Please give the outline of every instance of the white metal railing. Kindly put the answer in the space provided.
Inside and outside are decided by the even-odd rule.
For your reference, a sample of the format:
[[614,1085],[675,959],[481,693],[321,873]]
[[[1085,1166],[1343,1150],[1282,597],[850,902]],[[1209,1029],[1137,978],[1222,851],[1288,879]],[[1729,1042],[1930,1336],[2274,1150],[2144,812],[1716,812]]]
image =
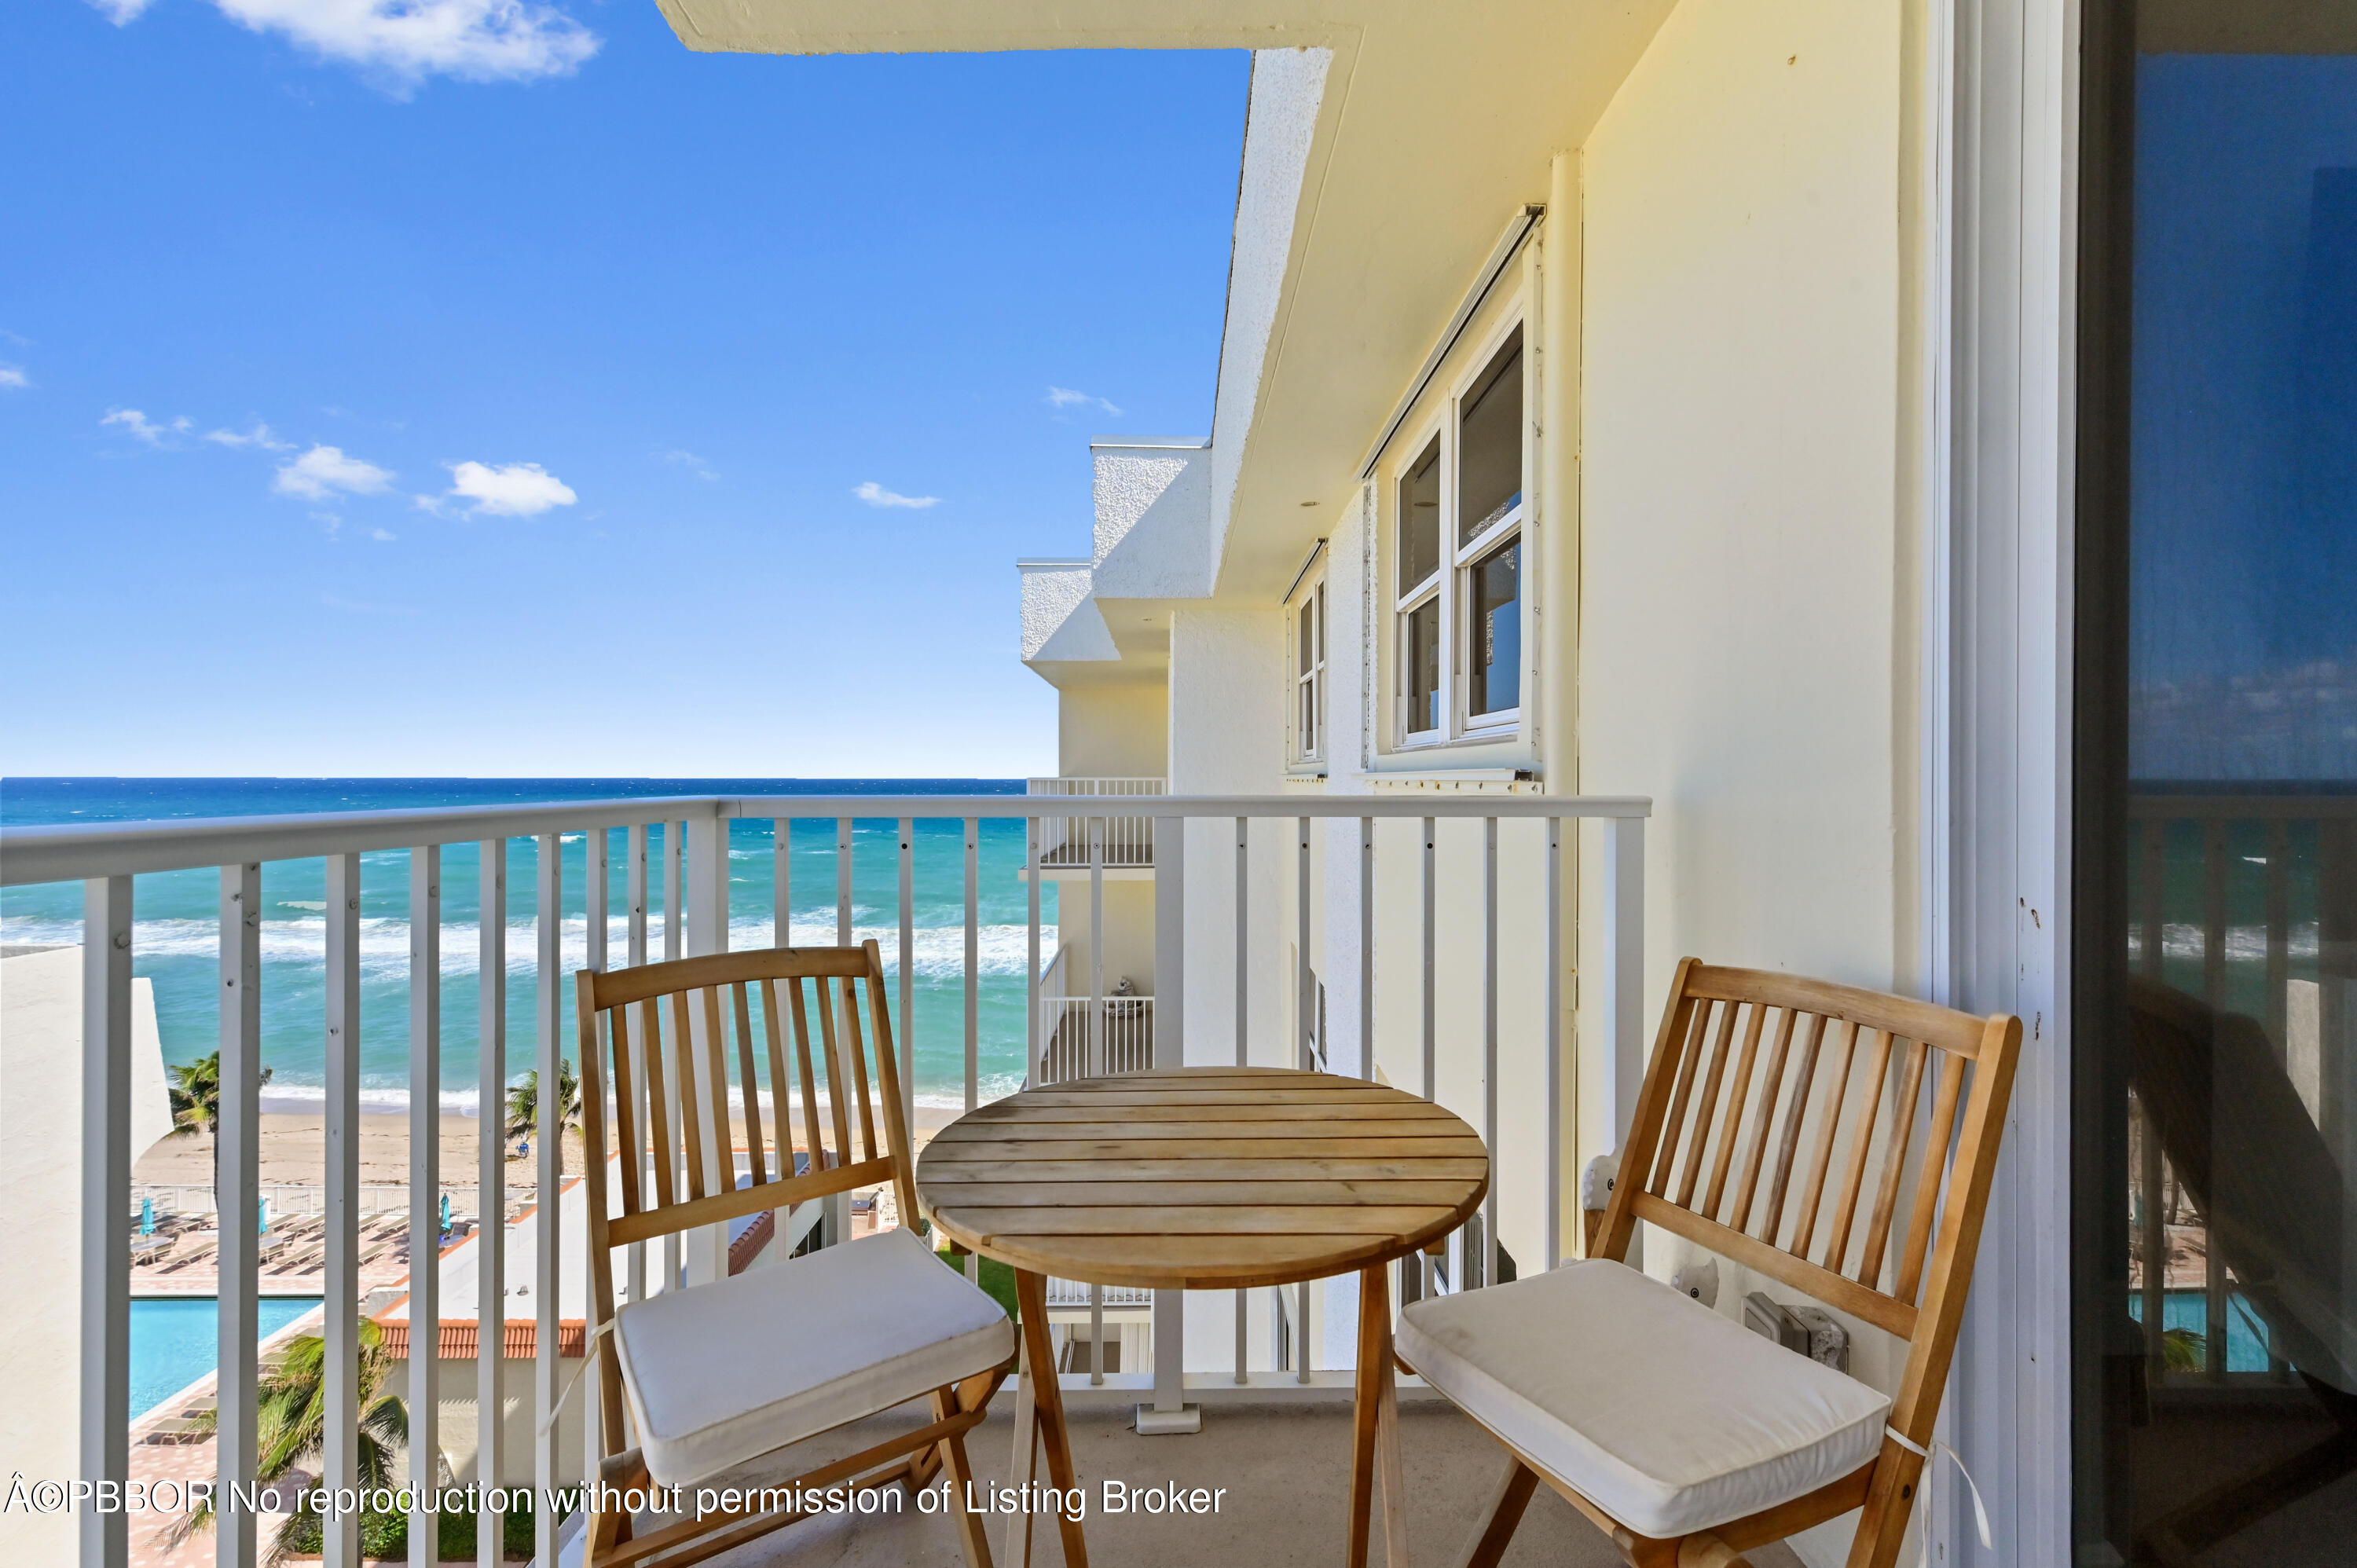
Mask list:
[[[1049,869],[1082,868],[1093,863],[1113,869],[1151,868],[1153,862],[1153,815],[1139,814],[1106,817],[1058,816],[1041,819],[1040,862]],[[1166,794],[1166,780],[1159,778],[1110,778],[1049,777],[1027,779],[1028,793],[1033,796],[1071,797],[1155,797]],[[1092,857],[1092,823],[1095,831]]]
[[[2257,790],[2237,793],[2214,783],[2200,793],[2151,791],[2130,796],[2127,822],[2132,855],[2126,942],[2128,965],[2140,977],[2198,996],[2217,1014],[2243,1013],[2262,1028],[2289,1088],[2320,1127],[2333,1127],[2331,1082],[2357,1055],[2357,795]],[[2237,1263],[2221,1247],[2162,1150],[2158,1130],[2138,1094],[2133,1097],[2128,1142],[2130,1208],[2136,1231],[2133,1283],[2149,1375],[2156,1382],[2287,1381],[2292,1369],[2268,1340],[2272,1331],[2236,1298]],[[2181,1252],[2197,1253],[2201,1305],[2197,1369],[2171,1369],[2165,1345],[2170,1260]],[[2267,1367],[2230,1368],[2228,1355],[2238,1314],[2266,1356]]]
[[[455,844],[479,865],[479,1102],[498,1105],[505,1097],[509,840],[537,841],[532,936],[538,988],[534,1060],[544,1084],[556,1081],[563,1056],[565,837],[586,836],[586,963],[593,968],[721,951],[729,946],[730,824],[748,818],[773,822],[773,932],[788,930],[793,820],[835,822],[835,938],[853,940],[853,821],[897,818],[901,913],[897,949],[903,1082],[913,1094],[911,872],[918,819],[961,822],[964,860],[964,1102],[978,1101],[979,835],[984,820],[1026,822],[1028,1062],[1040,1063],[1045,1042],[1040,888],[1052,823],[1082,823],[1082,843],[1112,843],[1101,795],[700,797],[0,830],[0,885],[82,882],[84,938],[81,1477],[122,1485],[127,1474],[134,875],[213,866],[220,875],[220,1195],[229,1212],[253,1213],[258,1201],[262,864],[326,856],[324,1295],[356,1305],[364,1191],[359,1180],[360,869],[363,852],[407,851],[410,1235],[435,1235],[446,1181],[440,1164],[441,857]],[[1216,975],[1232,952],[1233,1058],[1238,1064],[1303,1065],[1307,1020],[1286,1021],[1285,997],[1310,995],[1313,823],[1324,822],[1328,858],[1356,853],[1356,908],[1329,897],[1323,928],[1346,945],[1356,924],[1356,972],[1329,957],[1325,981],[1358,988],[1355,1037],[1326,1041],[1335,1070],[1373,1077],[1375,1007],[1419,1023],[1421,1091],[1437,1099],[1439,821],[1479,824],[1472,865],[1479,896],[1477,958],[1450,982],[1477,1001],[1450,1036],[1479,1090],[1451,1106],[1482,1132],[1497,1173],[1479,1220],[1454,1242],[1455,1279],[1497,1279],[1499,1188],[1511,1170],[1539,1187],[1543,1266],[1556,1262],[1566,1230],[1562,954],[1564,824],[1587,818],[1600,822],[1598,1068],[1615,1144],[1630,1123],[1642,1064],[1643,798],[1469,795],[1158,796],[1150,804],[1156,982],[1148,1056],[1157,1066],[1224,1059],[1228,1040],[1190,1049],[1183,1012],[1190,961]],[[1511,1043],[1543,1077],[1546,1111],[1539,1147],[1502,1148],[1500,1134],[1500,824],[1519,820],[1544,840],[1542,907],[1512,917],[1544,937],[1542,1025]],[[229,1490],[255,1480],[257,1241],[248,1226],[221,1228],[218,1561],[251,1568],[257,1523]],[[533,1250],[534,1487],[555,1487],[562,1471],[552,1412],[559,1388],[559,1271],[587,1272],[548,1224]],[[1189,1380],[1181,1292],[1153,1293],[1152,1373],[1114,1380],[1167,1411],[1229,1379],[1248,1382],[1246,1292],[1236,1292],[1234,1366]],[[353,1487],[358,1452],[358,1314],[327,1313],[323,1486]],[[1372,963],[1379,822],[1421,891],[1421,962]],[[479,1474],[503,1481],[500,1334],[480,1334],[478,1373]],[[653,1265],[633,1255],[627,1291],[702,1283],[726,1272],[723,1227]],[[411,1481],[430,1491],[440,1448],[432,1359],[410,1363]],[[555,1215],[562,1176],[554,1095],[543,1095],[533,1155],[540,1211]],[[126,1515],[91,1511],[80,1516],[86,1568],[124,1568],[129,1552]],[[1222,912],[1206,949],[1186,941],[1189,838],[1212,854],[1197,883]],[[504,1230],[486,1225],[477,1245],[479,1301],[506,1299]],[[482,1138],[475,1211],[496,1212],[507,1188],[504,1144]],[[1272,1007],[1252,959],[1274,948],[1299,966]],[[329,1562],[358,1554],[359,1517],[331,1513],[325,1523]],[[441,1316],[436,1270],[411,1278],[412,1321]],[[613,952],[608,931],[619,844],[624,940]],[[1102,956],[1103,855],[1094,855],[1092,952]],[[422,1514],[411,1528],[413,1563],[428,1562],[436,1532]],[[586,1466],[602,1451],[595,1400],[584,1411]],[[1310,1383],[1312,1357],[1296,1334],[1289,1377]],[[538,1557],[554,1562],[556,1519],[538,1520]],[[1309,1323],[1306,1284],[1285,1305],[1292,1323]],[[1403,1294],[1434,1283],[1428,1271],[1402,1275]],[[1095,972],[1085,1004],[1110,1003]],[[486,1514],[480,1539],[500,1540],[497,1517]]]
[[1154,997],[1115,994],[1108,996],[1076,996],[1043,997],[1039,1003],[1041,1051],[1033,1066],[1031,1082],[1043,1085],[1077,1078],[1145,1070],[1155,1066]]

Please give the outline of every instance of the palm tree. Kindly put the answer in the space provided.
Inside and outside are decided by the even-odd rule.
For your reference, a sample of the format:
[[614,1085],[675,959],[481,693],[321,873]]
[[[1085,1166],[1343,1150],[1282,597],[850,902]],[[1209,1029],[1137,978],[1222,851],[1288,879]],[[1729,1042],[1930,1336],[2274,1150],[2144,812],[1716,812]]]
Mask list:
[[[532,1135],[539,1126],[538,1072],[533,1069],[509,1090],[504,1133],[511,1139]],[[558,1085],[558,1115],[560,1136],[565,1130],[579,1131],[581,1112],[578,1078],[569,1058],[560,1057]]]
[[[282,1359],[263,1372],[256,1385],[257,1478],[264,1484],[278,1481],[301,1462],[323,1455],[325,1434],[324,1339],[313,1334],[288,1340]],[[363,1317],[357,1324],[359,1420],[355,1486],[364,1489],[395,1487],[394,1449],[407,1444],[409,1432],[405,1404],[382,1388],[393,1362],[376,1323]],[[190,1511],[172,1534],[176,1544],[213,1521],[209,1501]],[[283,1563],[292,1545],[287,1533],[303,1515],[295,1514],[282,1527],[269,1562]],[[200,1430],[212,1429],[218,1422],[217,1410],[192,1418]]]
[[[211,1139],[212,1183],[217,1210],[219,1206],[218,1164],[221,1090],[220,1051],[186,1064],[167,1067],[174,1135],[205,1133]],[[262,1068],[259,1082],[266,1083],[272,1076],[272,1069]]]

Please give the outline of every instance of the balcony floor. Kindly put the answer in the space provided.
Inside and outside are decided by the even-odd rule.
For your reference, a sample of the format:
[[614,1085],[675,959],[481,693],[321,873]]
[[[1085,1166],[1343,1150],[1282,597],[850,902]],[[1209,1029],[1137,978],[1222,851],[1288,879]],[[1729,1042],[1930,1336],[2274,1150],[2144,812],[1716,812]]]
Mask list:
[[[1074,1410],[1070,1423],[1078,1470],[1090,1492],[1085,1528],[1092,1562],[1105,1565],[1195,1563],[1332,1568],[1343,1552],[1351,1415],[1347,1403],[1219,1405],[1207,1412],[1201,1434],[1180,1437],[1139,1437],[1125,1410]],[[1401,1411],[1413,1561],[1427,1564],[1451,1561],[1503,1468],[1501,1451],[1465,1417],[1436,1401],[1416,1401]],[[802,1522],[713,1561],[731,1568],[954,1568],[963,1563],[947,1519],[911,1512],[898,1516],[824,1517]],[[1604,1537],[1560,1498],[1541,1487],[1503,1561],[1525,1568],[1620,1568],[1623,1561]],[[1222,1512],[1200,1516],[1103,1515],[1098,1507],[1106,1477],[1143,1486],[1169,1482],[1228,1488]],[[980,1481],[1004,1483],[1012,1450],[1011,1395],[1002,1391],[990,1419],[969,1444]],[[1032,1563],[1059,1565],[1064,1561],[1051,1518],[1036,1520]],[[1799,1559],[1781,1544],[1749,1554],[1757,1568],[1798,1568]],[[1011,1568],[1002,1519],[989,1535],[996,1563]],[[1372,1560],[1383,1561],[1379,1534]]]

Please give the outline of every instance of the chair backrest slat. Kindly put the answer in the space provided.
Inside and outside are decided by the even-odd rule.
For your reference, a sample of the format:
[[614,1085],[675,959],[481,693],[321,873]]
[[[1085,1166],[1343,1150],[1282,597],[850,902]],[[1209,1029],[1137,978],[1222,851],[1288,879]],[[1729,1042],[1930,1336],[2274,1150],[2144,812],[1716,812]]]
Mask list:
[[850,1079],[854,1089],[865,1159],[878,1157],[859,1017],[851,980],[839,981],[841,1015],[845,1032],[844,1055],[850,1067]]
[[818,1098],[806,1004],[802,984],[789,983],[788,990],[802,1090],[809,1168],[814,1174],[826,1164],[818,1116]]
[[1871,1287],[1878,1283],[1889,1245],[1890,1230],[1916,1118],[1916,1112],[1929,1049],[1920,1041],[1908,1040],[1900,1086],[1893,1102],[1895,1118],[1889,1133],[1873,1210],[1856,1277]]
[[1982,1018],[1908,999],[1785,974],[1705,966],[1691,959],[1680,962],[1621,1158],[1622,1171],[1595,1240],[1594,1255],[1624,1260],[1641,1219],[1910,1341],[1907,1362],[1893,1401],[1892,1425],[1914,1444],[1926,1443],[1959,1326],[2020,1044],[2019,1020],[2003,1015]]
[[1741,1049],[1729,1089],[1729,1100],[1724,1121],[1724,1129],[1702,1210],[1707,1217],[1719,1218],[1727,1183],[1736,1149],[1758,1049],[1769,1009],[1763,1005],[1751,1005]]
[[780,1177],[788,1179],[796,1175],[791,1111],[792,1079],[788,1069],[782,1042],[782,1030],[775,982],[765,978],[759,982],[767,1058],[772,1089],[771,1121],[775,1133]]
[[759,1079],[748,1000],[744,983],[737,982],[729,985],[740,1066],[739,1080],[751,1180],[757,1186],[768,1182],[763,1127],[759,1112]]
[[818,1005],[819,1026],[826,1072],[828,1101],[835,1139],[832,1158],[833,1163],[849,1163],[852,1158],[852,1142],[848,1112],[847,1075],[844,1069],[843,1037],[836,1020],[828,985],[823,981],[813,987]]
[[1850,1132],[1848,1161],[1824,1262],[1825,1266],[1836,1273],[1846,1273],[1846,1261],[1887,1080],[1895,1038],[1889,1030],[1876,1030],[1868,1065],[1861,1084],[1860,1113],[1862,1118]]
[[[1807,1183],[1795,1220],[1792,1241],[1788,1250],[1804,1259],[1810,1256],[1819,1211],[1839,1127],[1839,1112],[1846,1097],[1858,1026],[1855,1020],[1843,1020],[1841,1036],[1835,1051],[1824,1102],[1825,1113],[1819,1121],[1816,1151],[1810,1162]],[[1806,1107],[1796,1101],[1795,1111],[1805,1111]]]
[[1942,1185],[1942,1174],[1960,1103],[1966,1066],[1963,1057],[1949,1055],[1942,1068],[1902,1254],[1902,1262],[1893,1293],[1903,1300],[1914,1300],[1919,1286]]
[[1716,1120],[1715,1112],[1733,1032],[1741,1008],[1738,1004],[1729,1003],[1721,1007],[1707,1069],[1693,1108],[1687,1150],[1676,1201],[1683,1207],[1689,1207],[1704,1165]]
[[696,1063],[690,1009],[692,991],[684,989],[671,993],[674,1040],[670,1058],[672,1079],[669,1089],[678,1109],[681,1133],[680,1158],[683,1164],[686,1195],[692,1199],[707,1196],[705,1170],[705,1143],[696,1082]]
[[649,1154],[653,1171],[654,1208],[667,1208],[677,1200],[669,1088],[673,1079],[662,1045],[660,1001],[650,1000],[635,1008],[643,1024],[645,1090],[649,1101],[649,1122],[651,1143]]
[[696,1063],[702,1070],[709,1105],[708,1141],[715,1192],[725,1193],[735,1189],[735,1151],[727,1107],[727,1047],[717,986],[707,985],[698,991],[706,1036],[704,1047],[696,1053]]
[[1783,1075],[1799,1013],[1789,1006],[1782,1009],[1777,1033],[1762,1077],[1744,1172],[1731,1212],[1726,1221],[1739,1231],[1748,1228],[1764,1157],[1782,1086]]
[[[644,1157],[637,1105],[638,1087],[632,1069],[632,1057],[640,1047],[629,1037],[629,1020],[635,1008],[622,1006],[610,1011],[614,1098],[623,1212],[637,1213],[644,1207],[640,1178]],[[588,1070],[597,1067],[606,1051],[592,1049],[584,1059],[585,1097],[588,1092]]]
[[1712,1008],[1708,1000],[1686,1004],[1682,1015],[1687,1026],[1679,1035],[1678,1076],[1652,1177],[1643,1184],[1648,1191],[1665,1192],[1674,1170],[1680,1133],[1684,1125],[1688,1103]]
[[1771,1240],[1780,1233],[1792,1176],[1799,1152],[1803,1126],[1828,1018],[1819,1013],[1811,1017],[1781,1139],[1771,1183],[1767,1211],[1759,1234]]

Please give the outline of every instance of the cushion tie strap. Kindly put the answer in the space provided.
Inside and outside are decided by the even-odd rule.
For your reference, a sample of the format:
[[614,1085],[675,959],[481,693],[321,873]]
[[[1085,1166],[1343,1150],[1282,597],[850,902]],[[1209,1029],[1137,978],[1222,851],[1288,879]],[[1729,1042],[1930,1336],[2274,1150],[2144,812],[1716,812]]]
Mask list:
[[[1985,1550],[1993,1549],[1992,1534],[1986,1511],[1976,1484],[1959,1455],[1950,1446],[1934,1438],[1928,1448],[1915,1443],[1892,1426],[1886,1424],[1886,1435],[1904,1448],[1930,1461],[1938,1454],[1944,1454],[1967,1483],[1975,1514],[1979,1541]],[[1920,1534],[1923,1563],[1929,1564],[1929,1535],[1927,1528]]]
[[562,1388],[546,1415],[537,1423],[537,1434],[544,1435],[551,1430],[575,1389],[595,1360],[600,1349],[599,1342],[612,1330],[617,1319],[610,1317],[590,1334],[585,1347],[581,1363]]

